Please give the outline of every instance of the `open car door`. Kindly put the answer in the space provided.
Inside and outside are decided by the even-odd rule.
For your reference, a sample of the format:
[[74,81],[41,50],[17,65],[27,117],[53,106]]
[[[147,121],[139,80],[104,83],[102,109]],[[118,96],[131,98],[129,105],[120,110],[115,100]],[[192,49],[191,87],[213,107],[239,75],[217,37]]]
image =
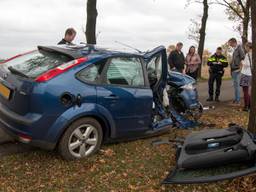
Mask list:
[[234,125],[226,129],[220,129],[204,131],[190,135],[183,140],[179,140],[177,144],[176,165],[174,169],[163,182],[163,184],[190,184],[214,182],[231,179],[238,177],[244,176],[249,174],[256,173],[255,155],[256,149],[255,139],[254,136],[245,130],[235,125]]
[[165,86],[166,88],[168,71],[167,64],[167,59],[166,50],[164,46],[159,46],[151,51],[144,54],[144,59],[146,63],[146,66],[151,87],[153,90],[153,92],[159,92],[161,95]]
[[171,118],[169,118],[168,114],[168,110],[165,109],[164,98],[164,91],[166,87],[167,83],[167,76],[168,72],[167,63],[167,59],[166,50],[164,46],[159,46],[151,51],[147,52],[143,55],[146,67],[148,78],[149,83],[153,93],[153,102],[154,100],[153,108],[154,112],[153,123],[153,128],[158,130],[162,128],[164,128],[170,125],[173,125],[173,122]]

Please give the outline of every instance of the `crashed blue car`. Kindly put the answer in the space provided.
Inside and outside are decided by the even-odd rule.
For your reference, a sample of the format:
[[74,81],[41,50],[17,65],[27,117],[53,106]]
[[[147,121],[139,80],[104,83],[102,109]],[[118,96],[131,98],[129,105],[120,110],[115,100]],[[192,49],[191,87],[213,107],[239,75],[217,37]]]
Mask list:
[[166,88],[168,73],[167,67],[166,50],[163,46],[158,47],[151,51],[143,53],[129,53],[100,48],[86,45],[80,46],[65,46],[38,46],[37,50],[24,54],[19,55],[7,60],[0,65],[0,126],[16,139],[22,142],[48,150],[57,149],[64,159],[71,160],[87,157],[97,152],[103,143],[111,142],[131,138],[138,138],[167,131],[175,122],[170,114],[168,96]]

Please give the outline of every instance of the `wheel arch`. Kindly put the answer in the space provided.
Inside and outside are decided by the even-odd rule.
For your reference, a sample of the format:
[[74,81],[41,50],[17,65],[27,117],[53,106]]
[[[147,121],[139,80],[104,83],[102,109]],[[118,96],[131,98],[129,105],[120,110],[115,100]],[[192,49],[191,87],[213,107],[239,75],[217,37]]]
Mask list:
[[83,114],[85,115],[78,116],[74,118],[67,124],[65,126],[61,131],[61,132],[58,136],[56,144],[57,147],[63,135],[71,124],[80,119],[85,118],[92,118],[99,122],[102,128],[103,136],[103,142],[104,142],[110,138],[111,134],[111,127],[109,123],[106,119],[107,118],[102,117],[98,115],[92,114]]

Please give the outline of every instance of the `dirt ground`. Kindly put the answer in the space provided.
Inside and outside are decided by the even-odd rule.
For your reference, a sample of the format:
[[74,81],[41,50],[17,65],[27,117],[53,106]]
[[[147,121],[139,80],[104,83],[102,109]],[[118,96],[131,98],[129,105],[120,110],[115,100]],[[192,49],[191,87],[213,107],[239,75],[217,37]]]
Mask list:
[[113,192],[124,191],[144,191],[199,192],[230,192],[236,191],[243,192],[256,191],[256,181],[255,176],[249,176],[229,181],[220,182],[211,184],[193,185],[179,185],[167,186],[161,185],[161,182],[175,165],[175,149],[167,145],[163,145],[154,147],[151,144],[154,140],[163,138],[174,138],[177,136],[184,136],[191,132],[207,128],[226,128],[230,122],[246,126],[248,119],[248,113],[242,112],[241,107],[235,107],[228,103],[221,103],[213,110],[206,112],[201,119],[204,125],[188,130],[180,130],[171,128],[170,133],[157,137],[122,143],[103,146],[102,150],[96,155],[85,160],[69,162],[63,160],[54,152],[48,152],[40,150],[0,158],[0,191],[5,191],[9,192],[18,191],[89,191],[98,192],[109,191]]

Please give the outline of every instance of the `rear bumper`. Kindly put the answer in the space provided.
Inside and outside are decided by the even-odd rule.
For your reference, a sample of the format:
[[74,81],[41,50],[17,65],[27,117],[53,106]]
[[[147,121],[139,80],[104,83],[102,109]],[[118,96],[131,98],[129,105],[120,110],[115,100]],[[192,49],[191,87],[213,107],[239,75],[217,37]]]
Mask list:
[[37,114],[29,114],[25,116],[22,116],[10,110],[0,103],[0,114],[5,116],[11,120],[15,122],[20,124],[29,126],[30,125],[35,122],[41,118],[41,115]]
[[[5,122],[0,118],[0,127],[9,135],[14,139],[23,143],[25,143],[21,140],[19,135],[25,135],[28,133],[25,133],[19,130],[15,129]],[[33,140],[33,137],[32,140],[29,142],[27,143],[26,141],[26,144],[28,144],[32,146],[38,147],[47,150],[51,150],[55,149],[56,145],[57,144],[49,142],[38,140]]]
[[24,116],[22,116],[8,109],[3,105],[0,102],[0,127],[8,134],[14,139],[22,142],[21,138],[20,140],[20,135],[24,135],[28,136],[32,138],[30,142],[25,142],[31,145],[37,147],[39,147],[43,149],[50,150],[54,149],[56,145],[56,143],[54,143],[38,139],[41,137],[35,136],[35,135],[32,131],[32,129],[35,133],[36,129],[36,122],[38,122],[42,115],[38,114],[31,114],[31,113]]

